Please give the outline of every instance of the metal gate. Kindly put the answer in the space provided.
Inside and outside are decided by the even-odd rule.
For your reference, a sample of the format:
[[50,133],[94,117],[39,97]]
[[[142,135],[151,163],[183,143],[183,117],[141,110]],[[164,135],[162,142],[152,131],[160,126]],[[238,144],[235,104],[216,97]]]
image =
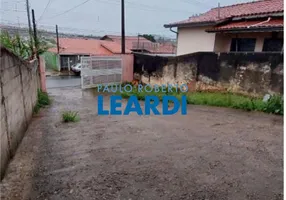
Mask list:
[[95,87],[100,84],[110,84],[121,83],[122,81],[122,59],[121,57],[109,56],[92,56],[88,57],[82,57],[81,60],[81,81],[82,89],[90,88]]

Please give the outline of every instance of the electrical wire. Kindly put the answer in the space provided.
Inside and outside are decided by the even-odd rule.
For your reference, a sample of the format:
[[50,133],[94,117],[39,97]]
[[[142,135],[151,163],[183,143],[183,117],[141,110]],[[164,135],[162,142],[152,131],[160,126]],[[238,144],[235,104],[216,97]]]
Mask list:
[[8,10],[10,9],[0,9],[0,11],[7,12],[27,12],[23,10],[12,9]]
[[198,6],[205,6],[209,8],[212,8],[213,6],[201,1],[197,0],[181,0],[181,2],[185,2],[186,3],[194,5],[192,4],[194,3]]
[[[152,11],[159,12],[178,12],[180,13],[184,12],[190,14],[191,14],[191,12],[183,10],[176,10],[168,8],[161,7],[151,6],[145,4],[137,3],[130,1],[126,1],[126,4],[132,6],[136,8],[140,8],[140,10]],[[75,6],[63,12],[46,19],[51,19],[65,14],[77,8],[91,0],[87,0],[82,3]],[[93,0],[100,2],[110,4],[120,5],[120,1],[114,0]]]
[[81,6],[90,1],[91,0],[87,0],[83,2],[67,10],[63,12],[53,16],[54,17],[49,18],[49,19],[57,17],[67,13],[74,9],[75,9]]
[[[106,30],[99,30],[85,29],[69,27],[65,27],[59,26],[59,34],[64,34],[83,35],[92,35],[90,34],[85,34],[88,33],[94,33],[106,35],[107,34],[116,34],[120,35],[122,33],[118,31]],[[9,26],[10,29],[15,29],[13,30],[19,29],[18,25],[21,25],[20,29],[23,28],[27,28],[28,26],[28,24],[22,23],[18,23],[7,20],[1,20],[6,23],[2,24],[5,25]],[[37,26],[40,32],[41,31],[54,32],[55,27],[54,25],[42,24],[38,24]],[[163,31],[159,31],[159,29],[157,33],[155,32],[151,34],[156,35],[158,35],[163,37],[167,37],[167,36],[162,34]],[[136,36],[139,34],[137,33],[125,32],[130,36]],[[27,30],[21,30],[24,32],[28,32],[28,28]],[[86,33],[84,34],[78,33],[80,32]]]
[[39,17],[37,21],[40,21],[43,16],[45,13],[51,2],[51,0],[49,0],[45,7],[43,12],[40,17]]

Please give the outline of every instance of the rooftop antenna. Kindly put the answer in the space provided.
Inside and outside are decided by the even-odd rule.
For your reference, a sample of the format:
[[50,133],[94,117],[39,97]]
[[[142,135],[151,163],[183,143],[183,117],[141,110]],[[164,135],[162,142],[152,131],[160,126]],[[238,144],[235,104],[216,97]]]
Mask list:
[[220,3],[218,3],[218,19],[220,19]]

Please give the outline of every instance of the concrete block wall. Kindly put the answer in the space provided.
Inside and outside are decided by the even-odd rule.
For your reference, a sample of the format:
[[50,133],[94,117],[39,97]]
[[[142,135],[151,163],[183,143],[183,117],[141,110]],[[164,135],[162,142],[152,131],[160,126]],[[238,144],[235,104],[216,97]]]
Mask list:
[[29,63],[22,60],[1,46],[1,53],[0,84],[1,106],[1,169],[1,179],[2,179],[7,165],[10,159],[14,154],[25,133],[32,116],[34,106],[36,105],[37,97],[37,90],[39,87],[39,76],[37,70],[37,63],[33,62]]

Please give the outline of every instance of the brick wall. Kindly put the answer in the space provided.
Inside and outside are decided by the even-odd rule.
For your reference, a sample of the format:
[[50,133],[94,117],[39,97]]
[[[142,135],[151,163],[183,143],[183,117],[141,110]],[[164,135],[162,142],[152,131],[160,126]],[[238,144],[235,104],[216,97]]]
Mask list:
[[156,84],[187,84],[196,90],[228,90],[228,91],[262,95],[266,93],[283,93],[283,54],[277,53],[225,53],[203,52],[196,53],[173,57],[166,57],[152,56],[140,54],[135,54],[134,67],[134,74],[136,79],[140,79],[143,83]]
[[33,109],[37,100],[37,89],[40,85],[40,79],[37,70],[37,63],[33,62],[29,63],[22,60],[1,46],[0,84],[1,106],[1,177],[2,180],[9,159],[13,156],[19,143],[20,143],[31,119],[33,113]]

